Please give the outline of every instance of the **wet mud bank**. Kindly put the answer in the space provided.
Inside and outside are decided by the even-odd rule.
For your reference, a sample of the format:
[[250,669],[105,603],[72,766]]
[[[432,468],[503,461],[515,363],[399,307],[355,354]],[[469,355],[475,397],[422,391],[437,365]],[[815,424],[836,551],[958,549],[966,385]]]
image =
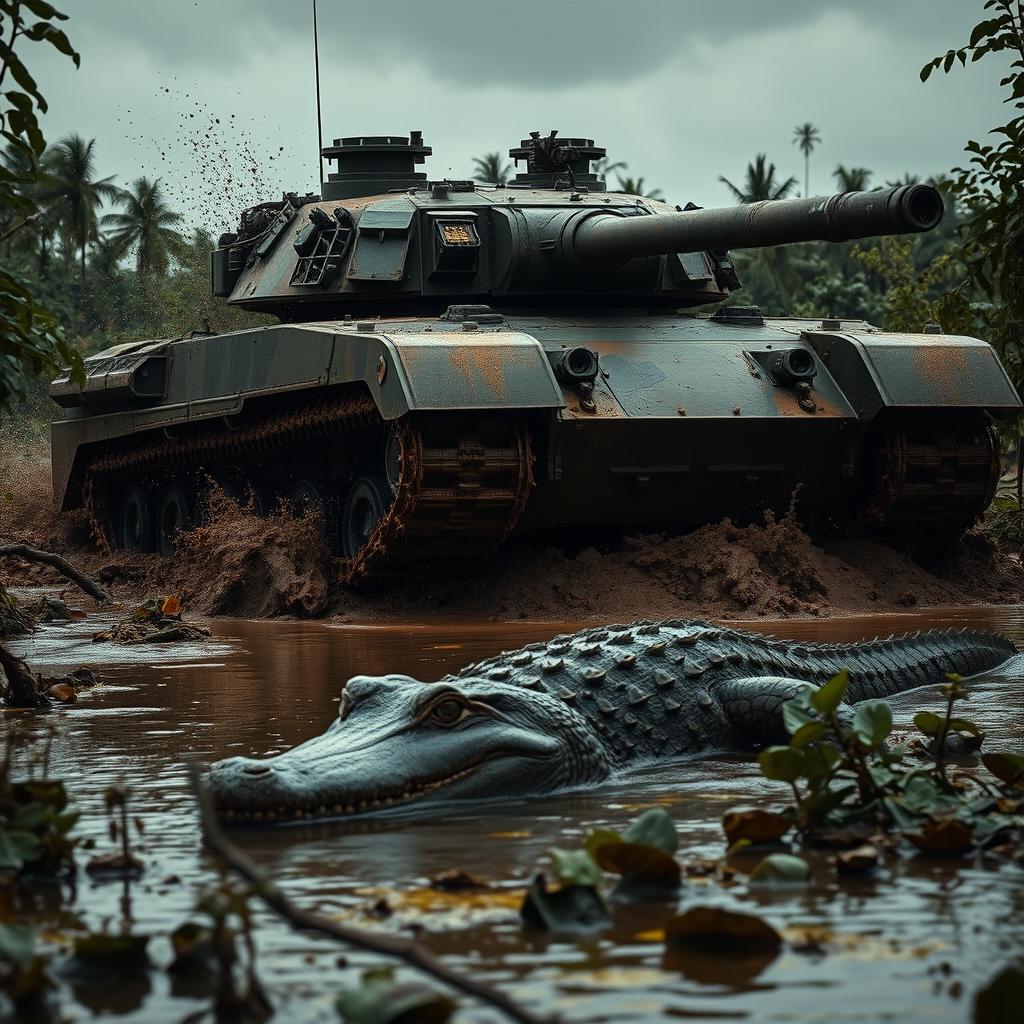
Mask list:
[[[338,585],[340,564],[326,556],[318,522],[313,516],[296,517],[283,508],[262,516],[243,503],[219,493],[210,494],[205,524],[185,533],[173,558],[101,549],[84,514],[52,511],[48,460],[44,449],[9,443],[0,452],[0,468],[8,485],[0,505],[0,538],[18,539],[72,558],[124,602],[155,594],[177,593],[192,614],[254,618],[321,617],[346,622],[380,622],[453,617],[492,620],[614,620],[679,616],[737,619],[817,617],[955,605],[1008,604],[1024,602],[1024,575],[1018,555],[1003,550],[980,530],[968,534],[959,547],[940,558],[924,559],[867,538],[815,542],[791,516],[743,526],[726,521],[685,535],[637,534],[572,552],[533,538],[514,539],[490,562],[469,578],[421,580],[353,589]],[[5,558],[0,575],[9,585],[64,585],[48,568]]]

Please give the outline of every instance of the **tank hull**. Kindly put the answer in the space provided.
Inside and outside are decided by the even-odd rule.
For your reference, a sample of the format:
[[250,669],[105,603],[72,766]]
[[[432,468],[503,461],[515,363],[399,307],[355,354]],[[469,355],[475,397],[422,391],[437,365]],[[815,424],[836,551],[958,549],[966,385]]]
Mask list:
[[[85,388],[61,378],[51,390],[66,412],[52,427],[55,500],[64,508],[87,504],[97,520],[114,519],[109,535],[116,543],[128,487],[153,495],[149,516],[157,523],[171,487],[195,491],[207,477],[282,494],[313,494],[327,517],[348,516],[353,483],[380,490],[377,513],[405,554],[363,565],[357,576],[457,569],[488,555],[510,535],[562,526],[612,524],[629,528],[692,527],[729,517],[741,521],[795,505],[810,518],[949,540],[968,528],[991,498],[1000,468],[991,422],[1020,410],[1020,400],[989,344],[966,337],[885,334],[861,322],[769,320],[743,310],[709,318],[683,316],[591,317],[494,316],[492,324],[422,318],[292,325],[126,346],[90,358]],[[590,381],[567,380],[559,362],[576,349],[596,355],[598,371]]]

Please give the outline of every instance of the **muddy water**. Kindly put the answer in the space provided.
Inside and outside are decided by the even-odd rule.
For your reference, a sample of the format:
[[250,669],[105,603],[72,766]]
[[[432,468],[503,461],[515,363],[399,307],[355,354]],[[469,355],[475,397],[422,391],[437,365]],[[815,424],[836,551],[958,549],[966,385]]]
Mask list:
[[[395,912],[380,927],[422,926],[424,940],[456,965],[504,986],[525,1003],[572,1021],[724,1020],[857,1022],[881,1020],[935,1022],[970,1020],[973,992],[1024,949],[1024,871],[981,860],[960,868],[922,857],[890,862],[872,879],[838,882],[825,857],[813,861],[813,885],[794,894],[767,896],[695,881],[686,885],[679,907],[702,902],[742,907],[763,914],[794,941],[773,961],[728,960],[665,953],[659,930],[671,908],[655,904],[619,907],[610,933],[575,942],[523,934],[516,912],[523,883],[545,864],[549,846],[575,846],[594,827],[621,828],[644,807],[663,804],[677,820],[685,855],[717,857],[724,851],[719,817],[727,806],[777,793],[744,758],[715,758],[639,771],[591,793],[410,816],[237,832],[238,839],[296,901],[330,915],[366,921],[370,906],[383,897]],[[168,932],[189,917],[198,886],[211,876],[197,845],[196,821],[182,761],[276,752],[320,731],[334,717],[341,684],[350,674],[399,671],[429,680],[470,661],[572,628],[553,624],[349,627],[302,623],[217,621],[210,643],[156,652],[89,643],[101,619],[45,627],[18,649],[47,671],[86,664],[101,669],[107,683],[58,715],[51,774],[64,776],[83,815],[80,830],[109,850],[101,794],[112,781],[131,784],[133,810],[144,822],[146,874],[130,891],[135,931],[150,934],[155,969],[137,982],[99,983],[65,975],[59,997],[72,1016],[144,1022],[179,1021],[208,1003],[167,978]],[[282,1021],[336,1021],[333,998],[371,959],[357,952],[339,969],[337,946],[290,931],[262,912],[257,933],[261,974]],[[999,629],[1024,646],[1024,607],[752,625],[795,639],[840,640],[935,626],[981,626]],[[970,711],[989,733],[988,746],[1024,747],[1022,676],[1015,670],[977,686]],[[121,884],[93,882],[82,876],[74,909],[91,926],[122,919]],[[432,874],[458,866],[493,883],[493,889],[470,899],[432,894],[422,888]],[[894,700],[898,723],[938,701],[915,694]],[[500,1019],[464,1001],[459,1022]],[[41,912],[59,936],[69,922]],[[816,930],[816,943],[799,942],[809,927]]]

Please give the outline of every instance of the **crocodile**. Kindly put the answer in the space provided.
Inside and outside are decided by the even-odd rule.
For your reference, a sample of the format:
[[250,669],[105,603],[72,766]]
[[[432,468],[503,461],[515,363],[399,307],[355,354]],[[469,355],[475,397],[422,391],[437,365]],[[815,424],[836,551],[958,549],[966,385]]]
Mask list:
[[414,805],[434,806],[442,801],[518,798],[595,786],[625,768],[716,750],[749,750],[786,739],[781,707],[803,687],[822,684],[844,668],[850,673],[845,700],[850,704],[944,681],[946,672],[970,676],[996,667],[1017,653],[1011,642],[991,632],[942,630],[845,645],[792,642],[694,620],[669,620],[592,628],[500,654],[427,684],[403,675],[355,676],[344,686],[338,716],[323,734],[266,760],[232,756],[213,765],[206,778],[220,818],[236,823],[343,817]]

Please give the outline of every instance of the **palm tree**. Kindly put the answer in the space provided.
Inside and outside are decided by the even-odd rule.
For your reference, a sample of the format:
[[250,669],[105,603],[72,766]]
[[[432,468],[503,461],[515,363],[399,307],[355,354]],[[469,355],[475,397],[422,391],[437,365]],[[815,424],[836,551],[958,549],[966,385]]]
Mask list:
[[840,192],[866,191],[872,174],[869,169],[858,167],[847,168],[840,163],[833,174],[838,183]]
[[84,291],[86,272],[86,248],[97,236],[98,219],[97,212],[104,200],[115,201],[121,190],[112,184],[113,177],[94,180],[94,156],[95,140],[86,141],[80,135],[71,134],[55,144],[44,153],[41,164],[45,177],[39,198],[60,229],[70,248],[78,251],[80,259],[80,282]]
[[474,158],[475,170],[474,179],[481,182],[505,185],[512,169],[499,152],[485,153],[482,157]]
[[606,181],[609,174],[613,172],[623,171],[627,169],[628,165],[625,161],[610,162],[608,157],[604,156],[592,162],[592,172],[597,176],[600,181]]
[[146,278],[151,274],[166,274],[171,257],[182,251],[183,237],[173,228],[184,218],[167,206],[160,188],[160,179],[150,180],[141,176],[114,199],[114,206],[124,207],[124,212],[111,213],[103,217],[103,225],[112,228],[110,238],[122,256],[130,250],[135,250],[137,272]]
[[[906,185],[918,184],[921,180],[919,176],[909,172],[907,172],[900,178],[886,181],[886,187],[896,187]],[[927,183],[934,185],[934,181],[930,178]]]
[[622,193],[637,195],[651,199],[660,200],[664,197],[661,189],[656,188],[646,192],[644,190],[644,177],[634,178],[617,175],[618,185],[618,191]]
[[771,199],[779,199],[786,198],[797,184],[797,179],[792,176],[780,183],[776,178],[776,168],[773,162],[768,164],[766,154],[757,154],[753,163],[748,164],[743,189],[739,188],[722,175],[718,179],[727,186],[740,203],[751,203]]
[[810,195],[809,184],[809,158],[817,144],[821,141],[818,129],[810,121],[795,127],[793,143],[797,145],[804,156],[805,162],[805,196]]

